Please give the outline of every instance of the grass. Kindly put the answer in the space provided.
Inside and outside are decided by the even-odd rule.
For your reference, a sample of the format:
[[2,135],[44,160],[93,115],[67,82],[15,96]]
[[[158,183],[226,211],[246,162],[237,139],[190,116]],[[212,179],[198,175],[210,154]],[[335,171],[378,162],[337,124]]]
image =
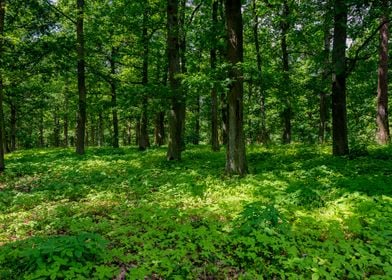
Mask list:
[[124,274],[129,279],[392,279],[392,148],[371,147],[368,155],[345,158],[332,157],[327,147],[292,145],[265,148],[254,146],[248,148],[250,174],[243,178],[226,176],[223,172],[225,152],[211,153],[208,146],[190,147],[185,151],[181,162],[165,162],[165,149],[151,149],[142,153],[133,148],[90,148],[84,157],[76,156],[71,149],[52,149],[19,151],[7,156],[7,170],[0,178],[0,279],[110,279]]

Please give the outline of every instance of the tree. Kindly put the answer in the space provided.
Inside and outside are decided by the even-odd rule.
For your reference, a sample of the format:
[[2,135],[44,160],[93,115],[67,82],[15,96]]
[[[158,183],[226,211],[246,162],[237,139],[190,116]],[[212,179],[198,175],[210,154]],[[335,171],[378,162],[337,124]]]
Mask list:
[[229,174],[234,174],[243,175],[247,173],[247,167],[243,127],[243,81],[241,68],[243,60],[243,28],[241,6],[241,0],[226,0],[225,5],[226,11],[225,11],[227,27],[227,58],[230,65],[229,73],[231,81],[229,88],[227,100],[228,110],[228,140],[226,150],[226,172]]
[[168,160],[181,160],[183,121],[183,111],[185,106],[184,102],[184,98],[181,90],[179,74],[181,73],[180,64],[180,54],[179,21],[179,5],[178,0],[167,0],[167,42],[168,62],[169,84],[171,92],[171,106],[169,114],[169,139],[167,157]]
[[[4,123],[3,102],[3,82],[2,73],[3,69],[0,69],[0,172],[1,172],[5,169],[4,154],[4,149],[5,145],[4,140],[5,140],[4,129]],[[0,58],[2,57],[4,41],[4,26],[5,18],[6,4],[5,0],[0,0]],[[2,62],[1,67],[4,66]]]
[[346,95],[346,80],[347,76],[346,65],[346,51],[347,29],[347,5],[345,0],[334,0],[334,33],[333,40],[332,63],[333,71],[332,94],[332,116],[333,138],[333,155],[341,156],[349,153],[348,141],[347,120]]
[[85,151],[84,145],[85,145],[86,116],[86,96],[85,73],[85,61],[84,38],[84,4],[85,6],[84,0],[77,0],[77,25],[76,23],[77,31],[77,52],[78,64],[77,62],[78,80],[79,104],[77,119],[77,134],[76,153],[83,155]]
[[390,141],[390,136],[388,114],[388,44],[389,36],[388,27],[389,9],[388,0],[382,0],[381,2],[382,14],[380,19],[381,23],[380,34],[379,59],[378,74],[378,83],[377,106],[377,116],[376,120],[378,128],[377,131],[377,139],[380,144],[386,144]]

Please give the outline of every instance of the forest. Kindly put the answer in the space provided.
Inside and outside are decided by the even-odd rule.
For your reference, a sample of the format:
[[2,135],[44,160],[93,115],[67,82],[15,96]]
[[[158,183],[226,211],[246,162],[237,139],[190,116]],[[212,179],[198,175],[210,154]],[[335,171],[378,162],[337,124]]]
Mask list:
[[0,0],[0,279],[392,279],[392,151],[389,123],[389,30],[392,9],[390,0],[4,0]]

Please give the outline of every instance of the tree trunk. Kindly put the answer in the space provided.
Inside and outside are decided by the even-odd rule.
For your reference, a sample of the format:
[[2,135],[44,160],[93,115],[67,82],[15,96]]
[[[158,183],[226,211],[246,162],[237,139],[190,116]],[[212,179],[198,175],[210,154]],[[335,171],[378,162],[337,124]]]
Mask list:
[[328,96],[326,90],[324,89],[324,85],[327,80],[330,85],[330,46],[331,40],[330,27],[328,17],[328,12],[326,11],[324,31],[324,62],[322,78],[322,83],[323,87],[320,92],[319,99],[320,97],[319,104],[319,112],[320,116],[319,125],[319,142],[324,144],[325,140],[325,135],[327,127],[328,113]]
[[269,142],[269,137],[266,126],[266,119],[265,100],[265,96],[263,88],[262,67],[262,61],[260,47],[259,36],[258,32],[259,22],[259,18],[257,13],[256,0],[252,0],[253,24],[253,34],[255,46],[256,53],[257,69],[258,71],[257,76],[258,86],[260,97],[260,118],[261,116],[260,123],[261,123],[260,127],[259,138],[258,136],[260,142],[265,144]]
[[42,149],[45,145],[44,138],[44,113],[42,108],[40,111],[40,115],[39,132],[39,140],[40,146]]
[[68,131],[69,123],[68,116],[69,104],[68,87],[66,87],[66,90],[64,98],[64,102],[65,106],[64,110],[65,110],[63,118],[63,128],[64,146],[67,147],[69,142],[68,139]]
[[[148,74],[149,66],[149,46],[148,29],[147,27],[149,14],[148,13],[148,7],[145,7],[143,18],[142,42],[143,46],[143,55],[142,78],[142,85],[147,89],[149,78]],[[140,131],[139,150],[144,151],[150,146],[148,130],[148,97],[146,92],[144,91],[142,101],[142,110],[140,118]]]
[[140,119],[137,119],[135,127],[135,145],[138,146],[139,146],[140,140],[140,134],[141,124]]
[[[3,100],[3,81],[2,72],[0,72],[0,172],[4,171],[5,168],[4,153],[5,142],[4,125]],[[4,31],[5,9],[5,4],[6,6],[5,0],[0,0],[0,56],[1,58],[4,50],[3,48],[4,42],[3,35],[4,37]]]
[[104,136],[104,122],[103,117],[101,111],[98,116],[99,126],[98,124],[99,128],[99,135],[98,139],[99,143],[98,142],[99,146],[104,146],[105,141]]
[[[181,73],[185,75],[187,72],[187,67],[186,52],[187,48],[186,43],[186,39],[187,37],[185,24],[186,14],[186,4],[187,0],[180,0],[180,5],[179,30],[180,30],[179,35],[179,39],[180,45],[179,49],[180,55],[180,69]],[[180,109],[180,118],[182,121],[181,128],[182,126],[181,133],[181,148],[182,152],[186,148],[185,137],[186,121],[185,123],[186,117],[186,101],[184,100]]]
[[112,47],[110,60],[111,76],[110,82],[111,92],[111,101],[112,115],[113,135],[112,147],[117,148],[119,147],[119,132],[118,119],[117,102],[117,98],[116,83],[115,79],[116,69],[115,59],[116,53],[116,48]]
[[200,96],[197,96],[196,99],[195,117],[194,133],[194,137],[192,142],[193,142],[194,145],[199,145],[200,139]]
[[282,30],[281,44],[283,69],[283,104],[284,108],[282,114],[284,126],[282,141],[285,145],[291,143],[292,134],[291,125],[292,109],[291,105],[290,88],[289,62],[289,58],[287,42],[287,34],[289,29],[289,25],[288,18],[290,13],[288,4],[286,0],[283,3],[283,11],[281,23],[281,32]]
[[388,41],[389,37],[388,26],[388,13],[389,9],[387,0],[382,0],[382,8],[383,14],[381,17],[381,22],[382,26],[380,30],[380,41],[379,56],[378,79],[377,109],[377,117],[376,119],[378,128],[377,133],[377,139],[380,144],[388,144],[390,139],[389,122],[388,117]]
[[17,120],[17,109],[14,101],[12,101],[10,105],[11,116],[10,121],[11,135],[11,151],[15,151],[16,149],[16,138]]
[[241,0],[226,0],[226,18],[228,35],[227,50],[227,54],[228,62],[232,65],[229,74],[232,82],[229,86],[228,99],[228,141],[226,149],[226,172],[229,174],[234,174],[243,175],[247,173],[247,167],[243,127],[243,81],[241,68],[243,60],[243,29],[241,7]]
[[164,119],[165,115],[164,112],[159,112],[156,117],[155,124],[155,143],[157,146],[161,146],[164,145],[165,138]]
[[183,122],[184,98],[180,86],[180,81],[178,75],[180,71],[179,35],[178,12],[178,0],[167,0],[167,20],[168,34],[167,39],[169,71],[169,83],[171,91],[171,107],[169,115],[169,142],[167,156],[168,160],[181,160],[182,142]]
[[83,155],[85,152],[85,144],[86,122],[86,97],[85,74],[85,61],[84,38],[84,0],[77,0],[77,10],[78,14],[77,19],[77,52],[78,64],[77,68],[78,76],[79,107],[77,121],[77,136],[76,151],[79,155]]
[[60,145],[60,122],[58,114],[57,115],[58,110],[57,109],[54,113],[53,111],[53,120],[54,124],[53,135],[53,143],[55,147],[59,147]]
[[[218,121],[218,107],[217,86],[215,80],[211,90],[211,147],[213,151],[219,151],[220,147],[219,144]],[[211,43],[212,47],[210,51],[210,63],[211,69],[214,74],[214,80],[216,79],[215,74],[216,67],[217,61],[217,50],[216,43],[217,37],[216,33],[218,21],[218,5],[219,5],[218,1],[214,1],[212,7],[212,38]]]
[[90,122],[90,142],[92,146],[96,146],[96,128],[95,119],[93,115],[91,113]]
[[346,50],[347,28],[347,6],[345,0],[335,0],[334,13],[334,34],[332,58],[333,70],[332,97],[332,115],[333,137],[333,155],[341,156],[349,153],[348,141],[347,122],[346,95],[346,56],[345,54]]

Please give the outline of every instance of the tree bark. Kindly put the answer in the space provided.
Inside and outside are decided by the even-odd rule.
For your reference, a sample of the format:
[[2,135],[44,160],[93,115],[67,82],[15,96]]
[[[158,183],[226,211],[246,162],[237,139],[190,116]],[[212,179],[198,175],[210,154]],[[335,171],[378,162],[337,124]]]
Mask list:
[[388,109],[388,42],[389,38],[388,25],[388,13],[389,9],[387,0],[382,0],[382,9],[383,13],[380,20],[382,25],[380,31],[379,63],[378,72],[378,83],[377,106],[377,116],[376,120],[378,128],[377,133],[377,141],[381,144],[388,144],[390,140],[389,120]]
[[[149,70],[149,45],[148,30],[148,26],[147,28],[149,14],[148,13],[148,6],[146,6],[143,15],[142,45],[143,43],[143,55],[142,78],[142,85],[147,88],[149,80],[148,72]],[[148,95],[144,91],[142,99],[142,110],[140,118],[140,133],[139,146],[139,150],[143,151],[150,147],[149,137],[148,130]]]
[[99,124],[98,123],[99,130],[99,134],[98,141],[99,146],[104,146],[105,142],[104,135],[104,121],[101,111],[98,116],[98,120]]
[[259,141],[264,144],[269,143],[269,137],[268,132],[266,126],[266,119],[265,98],[265,94],[263,88],[262,60],[261,55],[259,37],[258,29],[259,25],[259,18],[257,13],[256,0],[252,0],[253,24],[253,34],[256,53],[257,69],[258,71],[257,76],[258,86],[260,98],[260,124]]
[[[3,81],[2,72],[0,72],[0,172],[4,171],[5,167],[4,154],[5,141],[4,132],[4,123],[3,102]],[[2,57],[2,55],[4,51],[3,47],[4,45],[4,38],[3,40],[4,32],[5,8],[6,4],[5,0],[0,0],[0,60]],[[3,66],[3,63],[0,65]]]
[[68,134],[69,122],[68,118],[69,102],[68,89],[67,85],[65,89],[64,102],[64,112],[65,110],[63,117],[63,128],[64,146],[67,147],[69,142],[68,139]]
[[348,140],[347,121],[346,94],[346,53],[347,25],[347,3],[343,0],[335,0],[334,5],[334,29],[333,46],[332,59],[333,71],[332,94],[332,115],[333,137],[333,155],[340,156],[349,154]]
[[241,0],[226,0],[226,13],[225,11],[228,35],[227,50],[227,59],[231,66],[229,74],[232,81],[229,87],[228,97],[227,101],[228,107],[228,141],[226,149],[226,172],[229,174],[234,174],[243,175],[247,173],[247,167],[243,127],[243,80],[241,68],[241,64],[243,61],[243,29],[241,7]]
[[111,93],[111,100],[112,116],[113,134],[112,145],[115,149],[119,147],[119,128],[118,121],[117,100],[117,94],[115,77],[116,71],[116,65],[115,58],[117,50],[113,47],[112,47],[110,59],[111,77],[110,81]]
[[86,123],[86,96],[85,73],[85,59],[84,36],[84,0],[77,0],[77,24],[76,22],[77,30],[77,54],[78,64],[77,69],[78,75],[78,79],[79,105],[77,121],[77,134],[76,153],[82,156],[85,152],[85,145]]
[[283,78],[283,104],[284,108],[282,113],[284,128],[283,130],[282,141],[285,145],[291,143],[292,133],[291,124],[292,110],[290,92],[289,56],[288,52],[287,39],[287,34],[290,26],[288,20],[289,15],[290,13],[288,4],[287,0],[283,1],[283,10],[281,24],[281,29],[282,33],[281,38],[282,62]]
[[157,146],[161,146],[164,145],[165,138],[164,119],[165,115],[164,112],[160,112],[156,115],[155,126],[155,143]]
[[[218,107],[217,86],[215,80],[211,90],[211,147],[213,151],[219,151],[220,149],[219,143],[218,122]],[[219,5],[218,1],[214,1],[212,5],[212,37],[211,44],[212,46],[210,52],[210,63],[211,69],[214,74],[214,81],[215,79],[215,73],[217,61],[217,50],[216,43],[217,37],[216,33],[218,21],[218,5]]]
[[197,96],[196,99],[195,117],[194,134],[194,136],[193,141],[192,141],[194,145],[199,145],[200,139],[200,102],[200,96]]
[[168,34],[167,39],[169,71],[169,84],[171,91],[171,108],[169,114],[169,142],[167,156],[168,160],[181,160],[183,123],[184,99],[180,86],[180,81],[178,75],[181,71],[180,67],[179,36],[178,6],[178,0],[167,0],[167,20]]

